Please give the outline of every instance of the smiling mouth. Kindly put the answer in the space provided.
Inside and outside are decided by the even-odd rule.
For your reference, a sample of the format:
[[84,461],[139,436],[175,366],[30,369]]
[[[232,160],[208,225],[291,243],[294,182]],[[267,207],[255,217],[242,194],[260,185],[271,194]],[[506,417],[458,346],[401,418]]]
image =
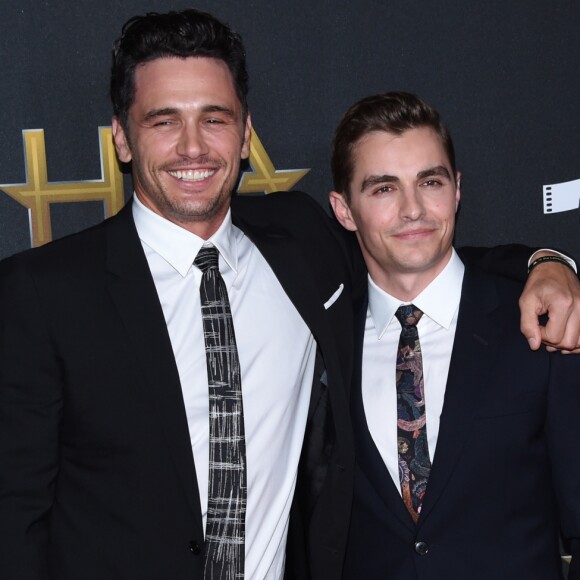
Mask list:
[[217,171],[215,170],[204,169],[206,170],[188,170],[168,171],[169,174],[174,177],[183,181],[191,182],[195,182],[202,181],[208,178],[214,174]]
[[401,238],[407,238],[422,237],[431,234],[433,230],[426,228],[421,229],[400,232],[396,234],[396,237]]

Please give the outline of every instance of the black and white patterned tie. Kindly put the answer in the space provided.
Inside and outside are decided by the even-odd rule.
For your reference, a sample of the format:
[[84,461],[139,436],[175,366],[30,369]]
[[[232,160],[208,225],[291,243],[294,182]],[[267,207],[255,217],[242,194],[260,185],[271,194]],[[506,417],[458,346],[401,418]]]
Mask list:
[[422,356],[418,333],[417,324],[423,312],[411,304],[399,307],[395,314],[402,327],[398,346],[396,366],[397,412],[397,436],[399,475],[403,500],[413,520],[418,520],[431,468],[431,463],[428,450]]
[[230,306],[226,287],[218,268],[219,254],[215,247],[202,247],[193,263],[203,272],[200,290],[209,390],[209,471],[208,502],[205,544],[205,566],[204,579],[209,580],[240,580],[244,578],[245,538],[245,518],[247,498],[247,482],[245,441],[240,367]]

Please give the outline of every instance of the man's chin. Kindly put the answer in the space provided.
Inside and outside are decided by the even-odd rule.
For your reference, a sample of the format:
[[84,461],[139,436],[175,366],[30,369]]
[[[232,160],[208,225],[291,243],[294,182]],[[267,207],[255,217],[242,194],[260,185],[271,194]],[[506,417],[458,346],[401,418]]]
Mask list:
[[429,275],[430,272],[434,277],[444,268],[448,261],[447,256],[419,255],[415,255],[411,254],[405,258],[401,258],[399,261],[400,271],[409,274],[422,274]]
[[186,223],[197,223],[212,220],[218,216],[226,213],[230,203],[224,203],[224,200],[213,200],[209,201],[198,200],[196,201],[190,201],[178,204],[173,204],[168,208],[168,212],[174,218]]

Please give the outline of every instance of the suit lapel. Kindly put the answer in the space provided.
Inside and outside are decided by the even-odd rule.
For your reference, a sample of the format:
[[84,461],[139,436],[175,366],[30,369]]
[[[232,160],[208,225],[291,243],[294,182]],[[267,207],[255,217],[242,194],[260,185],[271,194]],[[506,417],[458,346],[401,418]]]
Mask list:
[[303,254],[304,248],[290,231],[269,221],[269,214],[258,216],[252,222],[248,219],[233,213],[232,217],[233,223],[243,231],[252,241],[262,254],[274,272],[284,290],[307,324],[319,345],[333,343],[334,338],[324,318],[325,311],[322,304],[331,296],[322,297],[320,289],[325,286],[322,280],[317,280],[324,277],[324,271],[312,270],[307,267],[312,262]]
[[458,323],[452,353],[435,455],[421,514],[419,525],[426,519],[440,497],[462,453],[481,400],[485,395],[488,387],[490,374],[500,341],[499,337],[502,332],[501,322],[493,315],[498,305],[496,289],[486,276],[480,272],[466,267],[458,318]]
[[[495,287],[483,273],[466,267],[456,333],[453,348],[435,456],[418,526],[422,525],[438,501],[462,453],[481,400],[486,394],[489,378],[503,329],[496,312],[499,302]],[[367,299],[359,306],[355,316],[356,330],[355,376],[357,381],[352,398],[352,414],[357,445],[357,461],[361,470],[372,484],[378,495],[394,516],[411,531],[415,526],[387,469],[369,431],[364,411],[361,386],[362,368],[362,349],[367,308]]]
[[377,495],[395,517],[406,527],[413,531],[415,525],[402,500],[399,491],[390,474],[370,433],[366,419],[362,394],[362,360],[365,326],[367,314],[368,300],[366,296],[355,308],[355,364],[354,375],[356,384],[352,390],[352,418],[355,435],[358,467],[374,488]]
[[[320,498],[320,493],[328,478],[332,460],[338,460],[343,467],[352,464],[354,455],[351,430],[345,422],[349,412],[347,392],[350,373],[349,362],[352,352],[348,347],[350,341],[341,337],[337,339],[334,329],[338,326],[337,312],[349,312],[344,316],[351,316],[350,305],[343,296],[340,303],[327,310],[324,305],[341,283],[346,284],[347,280],[337,280],[335,267],[329,264],[325,258],[334,248],[323,248],[319,252],[315,246],[310,247],[307,238],[317,243],[316,236],[301,236],[296,233],[296,219],[300,218],[300,212],[283,215],[280,208],[275,205],[271,211],[266,200],[261,204],[237,203],[232,205],[232,222],[251,239],[271,268],[285,292],[310,330],[317,344],[317,362],[314,372],[307,424],[300,463],[297,487],[298,503],[306,513],[311,513]],[[292,224],[291,230],[286,228],[279,222]]]
[[132,217],[131,204],[128,204],[118,215],[107,222],[106,231],[108,283],[109,291],[127,335],[135,357],[134,366],[141,374],[145,395],[150,398],[153,413],[157,415],[176,469],[191,507],[201,527],[201,509],[188,427],[179,377],[164,317],[153,280]]

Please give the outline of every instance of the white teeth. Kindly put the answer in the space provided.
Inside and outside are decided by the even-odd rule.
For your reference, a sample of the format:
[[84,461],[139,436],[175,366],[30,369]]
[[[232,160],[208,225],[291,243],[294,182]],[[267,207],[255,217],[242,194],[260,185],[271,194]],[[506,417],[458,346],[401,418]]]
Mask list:
[[184,181],[200,181],[209,177],[216,172],[213,170],[184,170],[182,171],[169,171],[168,173],[173,176]]

